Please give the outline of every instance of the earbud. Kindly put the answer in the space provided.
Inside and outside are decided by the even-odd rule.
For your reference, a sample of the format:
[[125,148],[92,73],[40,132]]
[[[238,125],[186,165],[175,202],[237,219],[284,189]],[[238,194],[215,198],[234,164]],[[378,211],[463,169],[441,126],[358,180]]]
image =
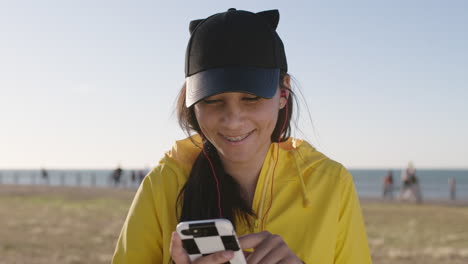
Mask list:
[[287,97],[287,93],[285,89],[281,89],[281,92],[280,96],[283,97]]

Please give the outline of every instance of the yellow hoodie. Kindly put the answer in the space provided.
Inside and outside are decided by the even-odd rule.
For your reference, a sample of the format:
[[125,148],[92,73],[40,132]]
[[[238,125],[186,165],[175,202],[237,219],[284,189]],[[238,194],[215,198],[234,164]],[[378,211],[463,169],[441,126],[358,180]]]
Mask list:
[[[254,219],[254,233],[266,230],[273,234],[279,234],[295,254],[307,264],[343,263],[364,264],[371,263],[367,239],[360,206],[351,175],[342,165],[328,158],[306,142],[292,138],[279,144],[279,159],[273,175],[273,168],[276,160],[278,144],[272,143],[261,170],[255,192],[252,207],[258,219]],[[145,178],[137,192],[121,232],[114,255],[113,263],[139,264],[144,263],[170,263],[169,247],[172,233],[178,224],[175,209],[177,196],[187,179],[194,161],[200,150],[188,138],[177,142],[153,170]],[[236,226],[236,232],[240,236],[250,232],[246,226]],[[261,220],[270,206],[270,201],[272,205],[263,224]],[[273,197],[271,193],[272,175],[273,177]],[[200,141],[199,137],[194,136],[195,140]]]

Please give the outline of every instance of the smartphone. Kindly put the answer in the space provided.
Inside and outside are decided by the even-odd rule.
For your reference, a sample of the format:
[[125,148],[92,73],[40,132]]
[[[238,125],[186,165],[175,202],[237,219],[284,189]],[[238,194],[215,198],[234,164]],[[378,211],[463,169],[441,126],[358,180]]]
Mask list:
[[176,230],[181,237],[183,246],[188,254],[191,261],[193,261],[199,258],[219,251],[232,250],[234,253],[234,257],[227,263],[238,264],[246,264],[246,261],[233,227],[232,223],[227,219],[208,219],[210,220],[189,221],[181,222],[177,225]]

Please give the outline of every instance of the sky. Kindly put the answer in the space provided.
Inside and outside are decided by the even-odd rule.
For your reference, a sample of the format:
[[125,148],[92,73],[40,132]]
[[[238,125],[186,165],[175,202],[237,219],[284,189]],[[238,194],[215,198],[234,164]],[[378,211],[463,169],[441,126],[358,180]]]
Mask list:
[[460,0],[438,1],[427,0],[347,1],[104,1],[92,0],[69,1],[12,1],[0,0],[0,169],[71,168],[112,168],[119,164],[125,168],[153,167],[175,141],[187,137],[178,126],[174,111],[175,99],[184,81],[185,50],[189,36],[188,25],[191,20],[204,18],[232,7],[253,12],[276,9],[281,13],[277,31],[285,44],[289,70],[296,81],[295,91],[302,94],[302,105],[294,136],[306,139],[320,151],[349,168],[402,168],[411,160],[418,168],[468,168],[468,2]]

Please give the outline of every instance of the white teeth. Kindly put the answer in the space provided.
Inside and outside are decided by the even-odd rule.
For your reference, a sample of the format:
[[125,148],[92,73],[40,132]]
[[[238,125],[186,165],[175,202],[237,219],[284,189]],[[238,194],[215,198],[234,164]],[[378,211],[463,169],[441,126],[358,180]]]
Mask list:
[[223,134],[223,137],[229,141],[234,142],[240,141],[244,139],[248,136],[250,135],[250,133],[244,136],[232,137],[224,136]]

